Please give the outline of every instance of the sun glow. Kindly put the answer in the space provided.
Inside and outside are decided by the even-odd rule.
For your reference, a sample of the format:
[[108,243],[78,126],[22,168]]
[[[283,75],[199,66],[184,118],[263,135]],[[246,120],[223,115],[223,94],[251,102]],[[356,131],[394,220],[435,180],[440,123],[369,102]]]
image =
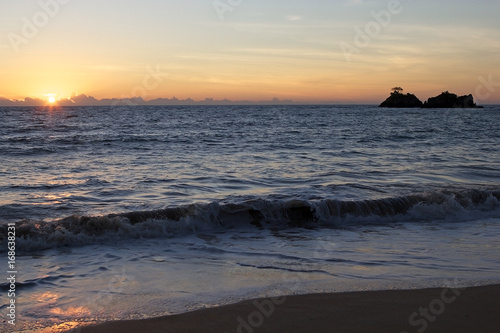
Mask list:
[[57,101],[57,94],[55,93],[48,93],[44,95],[46,102],[51,105],[55,104]]

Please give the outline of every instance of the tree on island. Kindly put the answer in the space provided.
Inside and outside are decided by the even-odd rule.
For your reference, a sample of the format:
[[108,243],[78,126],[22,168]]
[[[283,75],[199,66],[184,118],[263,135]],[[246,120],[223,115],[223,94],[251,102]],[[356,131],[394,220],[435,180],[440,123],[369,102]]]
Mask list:
[[423,104],[415,95],[408,93],[406,95],[402,94],[403,88],[399,87],[395,87],[391,89],[393,91],[390,96],[390,97],[385,100],[379,107],[400,108],[418,108],[423,106]]

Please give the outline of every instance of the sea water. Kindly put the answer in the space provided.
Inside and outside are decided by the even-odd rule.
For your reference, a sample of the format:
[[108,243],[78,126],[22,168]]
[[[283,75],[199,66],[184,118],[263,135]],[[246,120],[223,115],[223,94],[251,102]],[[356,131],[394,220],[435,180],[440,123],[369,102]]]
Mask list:
[[[211,106],[0,108],[0,227],[2,271],[7,272],[7,224],[16,224],[16,278],[17,330],[57,331],[86,323],[166,315],[235,302],[246,298],[343,291],[489,284],[500,282],[500,107],[490,105],[484,109],[381,109],[370,106]],[[7,321],[8,299],[2,295],[1,316]],[[5,329],[14,330],[4,322]]]

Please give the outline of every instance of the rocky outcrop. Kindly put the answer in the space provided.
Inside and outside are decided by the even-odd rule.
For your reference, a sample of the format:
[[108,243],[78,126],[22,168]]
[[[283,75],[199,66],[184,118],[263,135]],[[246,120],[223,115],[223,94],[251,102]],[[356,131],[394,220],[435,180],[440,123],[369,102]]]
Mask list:
[[423,104],[415,95],[411,94],[403,94],[397,91],[391,93],[391,96],[384,101],[379,107],[394,108],[419,108],[423,106]]
[[474,102],[473,96],[469,94],[470,95],[460,96],[460,97],[454,94],[447,91],[436,97],[429,98],[427,102],[424,103],[423,107],[426,108],[476,108],[478,107]]
[[462,96],[458,96],[447,91],[438,96],[429,98],[424,104],[414,95],[409,93],[405,95],[400,92],[403,88],[393,88],[394,92],[391,93],[390,97],[385,100],[379,107],[394,108],[466,108],[482,108],[474,103],[473,97],[471,94]]

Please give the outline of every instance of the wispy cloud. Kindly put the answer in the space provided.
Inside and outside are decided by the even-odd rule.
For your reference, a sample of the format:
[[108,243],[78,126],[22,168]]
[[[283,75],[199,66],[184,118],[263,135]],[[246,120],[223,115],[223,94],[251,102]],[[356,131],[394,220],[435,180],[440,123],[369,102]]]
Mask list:
[[103,71],[122,72],[139,70],[143,70],[144,66],[140,66],[120,65],[94,65],[89,67],[92,70]]
[[303,17],[299,15],[289,15],[285,18],[289,21],[299,21],[303,20]]
[[344,5],[347,6],[352,6],[361,5],[365,2],[362,0],[350,0],[346,1]]

